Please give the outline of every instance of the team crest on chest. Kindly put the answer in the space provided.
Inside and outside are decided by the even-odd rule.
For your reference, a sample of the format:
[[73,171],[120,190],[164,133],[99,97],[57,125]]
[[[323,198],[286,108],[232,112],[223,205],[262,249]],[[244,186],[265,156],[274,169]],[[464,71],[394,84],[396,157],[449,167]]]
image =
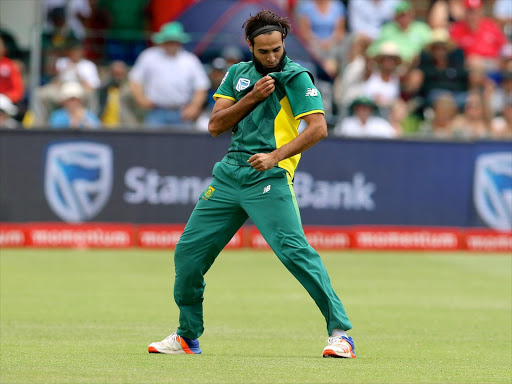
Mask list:
[[239,78],[237,84],[235,88],[239,92],[249,87],[250,83],[250,80],[246,78]]

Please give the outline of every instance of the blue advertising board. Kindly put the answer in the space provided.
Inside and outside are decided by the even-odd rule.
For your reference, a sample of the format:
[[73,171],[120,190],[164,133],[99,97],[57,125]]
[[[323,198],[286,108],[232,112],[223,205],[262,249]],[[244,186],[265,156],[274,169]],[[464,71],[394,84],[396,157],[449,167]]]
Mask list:
[[[216,139],[203,135],[154,132],[97,132],[0,131],[0,222],[80,222],[185,223],[200,194],[209,184],[214,163],[222,158],[229,145],[229,134]],[[367,140],[328,138],[304,153],[295,176],[294,185],[304,225],[379,225],[481,227],[508,230],[512,229],[512,143],[492,141],[464,142],[397,140]]]

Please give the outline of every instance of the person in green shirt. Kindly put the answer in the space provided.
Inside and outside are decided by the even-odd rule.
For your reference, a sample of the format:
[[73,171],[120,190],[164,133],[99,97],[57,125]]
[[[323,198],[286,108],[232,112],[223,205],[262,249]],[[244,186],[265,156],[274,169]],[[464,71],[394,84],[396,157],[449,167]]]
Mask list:
[[[308,243],[303,230],[293,187],[293,176],[301,154],[327,136],[327,129],[321,96],[309,72],[286,56],[284,41],[291,26],[289,20],[265,9],[244,22],[246,38],[253,56],[252,61],[235,64],[229,69],[214,96],[216,101],[209,122],[209,131],[214,137],[231,130],[231,144],[225,157],[213,167],[213,182],[201,195],[175,250],[175,273],[174,298],[180,310],[178,330],[160,342],[151,343],[148,348],[149,353],[186,354],[202,353],[197,339],[204,332],[202,303],[205,284],[204,276],[221,251],[246,220],[250,218],[281,261],[304,287],[316,303],[326,320],[329,339],[322,356],[355,358],[353,339],[345,334],[352,326],[340,300],[334,291],[320,256]],[[298,130],[301,119],[308,125],[300,134]]]
[[395,8],[395,12],[394,21],[384,24],[377,39],[369,47],[367,53],[371,56],[375,56],[378,52],[381,45],[385,42],[393,42],[400,48],[400,56],[404,63],[410,64],[416,59],[423,48],[430,40],[431,36],[431,28],[424,22],[415,19],[414,10],[410,2],[406,0],[402,0]]

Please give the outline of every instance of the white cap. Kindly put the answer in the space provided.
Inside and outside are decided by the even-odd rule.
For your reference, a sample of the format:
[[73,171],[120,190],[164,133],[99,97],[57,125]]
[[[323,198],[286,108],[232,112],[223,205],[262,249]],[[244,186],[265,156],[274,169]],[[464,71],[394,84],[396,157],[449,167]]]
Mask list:
[[395,43],[390,41],[386,41],[381,44],[379,48],[376,56],[392,56],[400,58],[400,51],[398,45]]
[[84,95],[84,91],[82,86],[77,82],[66,82],[61,86],[60,91],[60,101],[64,101],[71,98],[77,98],[82,99]]
[[0,94],[0,110],[1,110],[8,114],[12,116],[15,115],[18,111],[18,109],[5,94]]

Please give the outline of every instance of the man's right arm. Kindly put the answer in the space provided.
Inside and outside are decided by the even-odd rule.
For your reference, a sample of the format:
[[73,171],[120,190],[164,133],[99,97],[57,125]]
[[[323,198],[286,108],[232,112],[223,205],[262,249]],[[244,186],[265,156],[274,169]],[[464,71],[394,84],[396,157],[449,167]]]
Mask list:
[[231,129],[252,111],[259,103],[267,98],[275,89],[275,80],[269,76],[266,76],[255,83],[253,90],[248,93],[241,99],[237,102],[230,99],[219,97],[216,102],[212,111],[208,126],[208,130],[214,138]]

